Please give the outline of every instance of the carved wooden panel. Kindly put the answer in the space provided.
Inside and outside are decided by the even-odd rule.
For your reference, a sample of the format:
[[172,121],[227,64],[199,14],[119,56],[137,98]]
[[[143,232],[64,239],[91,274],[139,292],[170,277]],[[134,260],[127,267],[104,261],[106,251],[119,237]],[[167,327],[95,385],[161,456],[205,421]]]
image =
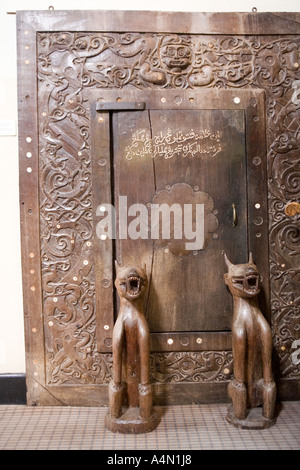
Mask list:
[[[231,90],[232,98],[239,97],[239,91],[253,91],[249,111],[258,133],[266,134],[267,152],[253,138],[248,144],[247,152],[254,152],[249,172],[251,179],[267,165],[267,189],[264,193],[260,179],[250,187],[250,199],[257,202],[249,207],[249,229],[252,234],[254,253],[259,252],[266,236],[269,240],[270,300],[277,377],[281,379],[283,394],[293,397],[293,392],[287,391],[288,383],[299,384],[300,374],[299,282],[300,276],[300,238],[299,215],[289,216],[283,211],[288,202],[300,200],[299,181],[300,35],[299,14],[163,14],[136,12],[51,12],[18,12],[20,173],[23,276],[27,368],[28,402],[42,404],[101,404],[107,402],[107,385],[110,375],[112,358],[110,352],[100,353],[97,344],[98,329],[105,327],[97,312],[97,295],[109,298],[112,291],[112,280],[107,271],[102,277],[100,293],[96,295],[96,281],[102,268],[96,260],[93,226],[95,197],[105,197],[108,203],[110,171],[105,141],[110,135],[97,140],[97,159],[92,155],[95,141],[91,129],[92,123],[91,96],[101,98],[101,90],[125,92],[132,90],[148,92],[152,90],[175,93],[179,104],[184,92],[215,90],[216,98],[210,105],[218,107],[217,90]],[[226,400],[226,384],[231,375],[232,359],[230,343],[223,350],[207,341],[207,350],[152,352],[152,374],[158,403],[189,399],[180,390],[193,384],[193,399]],[[256,91],[265,95],[265,110],[259,112]],[[93,180],[99,177],[99,196],[92,193]],[[109,248],[105,255],[110,258],[113,252]],[[269,220],[264,219],[268,207]],[[92,164],[92,159],[97,162],[97,169]]]
[[[145,309],[150,327],[153,351],[178,350],[204,350],[210,344],[221,349],[230,329],[232,301],[223,281],[224,251],[242,262],[248,255],[248,248],[255,251],[265,282],[266,294],[268,289],[267,228],[267,211],[264,199],[260,195],[260,225],[259,238],[252,225],[258,199],[249,188],[256,187],[256,192],[260,191],[257,185],[258,179],[261,188],[266,188],[264,160],[258,165],[254,163],[265,150],[264,115],[264,93],[257,90],[241,90],[237,93],[229,90],[182,90],[180,96],[173,90],[123,90],[121,99],[119,91],[105,90],[88,94],[92,110],[96,105],[97,113],[92,112],[91,128],[93,164],[94,222],[97,236],[94,245],[98,252],[95,262],[98,266],[96,278],[96,310],[99,316],[97,332],[100,351],[111,351],[111,337],[114,323],[112,281],[113,276],[111,259],[107,259],[107,253],[113,251],[119,262],[145,265],[150,280]],[[172,208],[175,203],[195,205],[199,203],[204,205],[203,241],[191,250],[185,248],[186,239],[164,239],[159,232],[156,239],[152,235],[152,204],[167,204]],[[132,204],[142,204],[151,232],[145,231],[143,237],[125,238],[119,227],[121,219],[127,235],[134,220],[127,213]],[[102,232],[98,227],[107,222],[105,197],[113,200],[116,208],[116,230],[114,248],[103,230],[104,241],[99,241]],[[113,195],[103,194],[98,184],[105,179],[107,186],[114,185]],[[110,165],[99,165],[99,146],[102,154],[109,155]],[[138,103],[145,110],[123,110],[132,103]],[[233,212],[238,216],[233,224]],[[207,341],[210,335],[214,341]],[[106,139],[109,134],[114,139]],[[218,337],[216,331],[222,332]]]

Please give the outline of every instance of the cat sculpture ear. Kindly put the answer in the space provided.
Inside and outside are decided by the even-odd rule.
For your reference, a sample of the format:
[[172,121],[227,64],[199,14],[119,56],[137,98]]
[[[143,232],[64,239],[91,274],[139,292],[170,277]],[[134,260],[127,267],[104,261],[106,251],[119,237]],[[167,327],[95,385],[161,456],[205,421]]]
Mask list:
[[139,269],[145,272],[145,275],[147,273],[146,268],[146,263],[142,264],[139,264],[138,267]]
[[[228,270],[229,270],[230,267],[234,265],[229,261],[229,260],[225,252],[224,254],[225,262],[227,266]],[[228,284],[228,273],[225,273],[223,277],[226,284]]]
[[121,267],[118,263],[116,259],[115,262],[115,268],[117,275]]
[[227,266],[228,270],[232,265],[233,267],[233,265],[229,260],[225,252],[224,254],[225,262]]

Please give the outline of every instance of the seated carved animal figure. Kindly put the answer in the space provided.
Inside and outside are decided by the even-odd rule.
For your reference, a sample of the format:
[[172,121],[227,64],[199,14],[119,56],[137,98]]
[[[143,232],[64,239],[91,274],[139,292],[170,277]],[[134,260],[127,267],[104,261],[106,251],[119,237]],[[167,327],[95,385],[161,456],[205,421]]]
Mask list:
[[[272,373],[272,341],[271,330],[258,305],[257,297],[260,291],[261,278],[250,254],[249,263],[236,265],[232,264],[225,254],[225,261],[228,268],[228,273],[224,275],[224,279],[233,297],[234,305],[232,327],[232,337],[234,380],[228,385],[228,393],[233,403],[233,410],[234,418],[228,413],[227,420],[240,427],[267,427],[274,424],[274,412],[276,396],[276,388]],[[247,416],[250,409],[263,404],[261,419],[254,420],[247,425]]]
[[[116,261],[116,276],[115,284],[120,300],[120,308],[113,332],[113,378],[109,386],[109,400],[110,412],[106,418],[106,423],[109,429],[115,432],[132,433],[148,432],[154,429],[157,424],[155,415],[152,410],[152,388],[150,384],[150,335],[148,325],[144,314],[143,295],[147,286],[147,276],[144,268],[128,266],[120,267]],[[127,405],[127,410],[123,409],[123,405]],[[122,381],[124,373],[125,383]]]

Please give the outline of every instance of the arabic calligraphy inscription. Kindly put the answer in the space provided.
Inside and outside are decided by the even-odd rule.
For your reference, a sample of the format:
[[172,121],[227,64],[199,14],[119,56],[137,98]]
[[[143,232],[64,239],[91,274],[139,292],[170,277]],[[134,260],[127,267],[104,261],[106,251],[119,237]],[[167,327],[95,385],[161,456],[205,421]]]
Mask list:
[[133,133],[131,144],[126,147],[126,159],[131,160],[135,157],[144,157],[151,156],[152,158],[159,157],[166,159],[170,159],[177,155],[181,155],[183,158],[207,155],[210,157],[214,157],[222,151],[222,143],[221,138],[222,136],[220,131],[213,132],[207,129],[200,130],[196,132],[192,129],[186,133],[180,130],[174,133],[170,128],[166,133],[161,132],[151,138],[150,133],[144,129],[140,129]]

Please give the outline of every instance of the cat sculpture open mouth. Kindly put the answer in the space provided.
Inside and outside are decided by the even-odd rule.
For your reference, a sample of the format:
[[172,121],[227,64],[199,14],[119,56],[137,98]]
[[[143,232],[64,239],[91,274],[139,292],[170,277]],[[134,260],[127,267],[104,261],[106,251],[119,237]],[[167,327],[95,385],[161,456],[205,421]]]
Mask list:
[[237,277],[233,278],[232,282],[234,287],[250,296],[254,296],[258,294],[260,290],[260,278],[258,273],[252,273],[241,277]]
[[132,297],[138,296],[140,294],[141,290],[141,281],[140,277],[134,276],[129,276],[126,281],[127,294],[128,294]]
[[123,293],[123,297],[124,295],[128,300],[132,300],[136,299],[141,295],[142,289],[144,285],[143,279],[135,274],[130,274],[125,277],[119,280],[120,289]]

